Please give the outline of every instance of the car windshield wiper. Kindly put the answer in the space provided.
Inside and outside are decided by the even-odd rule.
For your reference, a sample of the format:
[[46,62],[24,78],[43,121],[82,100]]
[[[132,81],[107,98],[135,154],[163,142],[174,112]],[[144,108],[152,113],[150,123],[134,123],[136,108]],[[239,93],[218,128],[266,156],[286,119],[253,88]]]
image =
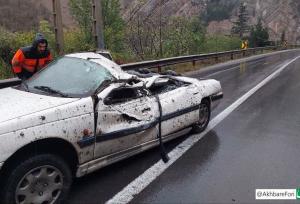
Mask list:
[[102,92],[103,87],[105,87],[111,83],[112,81],[113,83],[113,79],[104,79],[106,80],[102,81],[102,83],[98,86],[94,92],[96,94],[100,92],[101,90]]
[[21,85],[25,88],[26,91],[29,91],[29,89],[28,85],[26,81],[22,81]]
[[57,94],[64,97],[68,97],[68,95],[52,88],[47,86],[34,86],[35,89],[42,90],[42,91],[54,94]]

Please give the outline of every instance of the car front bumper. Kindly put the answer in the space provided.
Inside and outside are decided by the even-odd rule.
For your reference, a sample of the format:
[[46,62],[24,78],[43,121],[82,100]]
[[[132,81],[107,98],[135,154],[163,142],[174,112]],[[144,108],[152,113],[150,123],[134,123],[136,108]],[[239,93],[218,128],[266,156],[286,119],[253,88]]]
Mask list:
[[211,96],[211,108],[212,110],[216,108],[219,104],[221,100],[223,97],[223,92],[218,92],[218,93]]

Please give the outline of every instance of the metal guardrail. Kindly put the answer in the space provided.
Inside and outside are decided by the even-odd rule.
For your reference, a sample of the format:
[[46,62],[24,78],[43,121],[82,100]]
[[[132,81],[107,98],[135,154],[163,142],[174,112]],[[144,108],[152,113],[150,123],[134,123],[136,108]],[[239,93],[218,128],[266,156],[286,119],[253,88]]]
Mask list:
[[12,78],[10,79],[0,80],[0,89],[8,87],[17,85],[21,83],[21,80],[17,78]]
[[[237,50],[222,52],[213,53],[196,55],[182,56],[178,57],[168,58],[158,60],[146,61],[134,63],[125,64],[121,65],[122,69],[125,70],[133,70],[143,68],[157,69],[158,73],[159,72],[161,71],[161,67],[167,66],[184,63],[191,62],[192,62],[194,67],[196,65],[194,64],[198,61],[210,59],[215,59],[217,62],[220,57],[222,57],[230,55],[230,58],[233,59],[235,55],[240,55],[245,56],[249,54],[254,54],[265,51],[266,50],[280,50],[284,48],[280,47],[282,46],[270,46],[268,47],[263,47],[251,48],[244,50]],[[21,80],[17,78],[11,78],[13,79],[0,80],[0,89],[3,88],[17,85],[21,83]],[[289,48],[290,49],[296,48],[300,47],[298,46],[292,45],[294,46],[289,46],[285,49]]]
[[250,49],[242,50],[236,50],[223,52],[211,53],[207,54],[193,55],[176,57],[157,60],[139,62],[121,65],[122,69],[125,70],[133,70],[141,68],[157,68],[160,73],[160,67],[166,66],[183,63],[192,62],[193,62],[194,65],[196,61],[198,61],[215,58],[217,62],[217,60],[221,57],[230,55],[232,60],[234,59],[234,55],[240,54],[244,56],[245,56],[250,53],[254,54],[259,52],[263,52],[265,50],[277,50],[282,49],[282,47],[274,46],[268,46],[268,47],[248,48]]

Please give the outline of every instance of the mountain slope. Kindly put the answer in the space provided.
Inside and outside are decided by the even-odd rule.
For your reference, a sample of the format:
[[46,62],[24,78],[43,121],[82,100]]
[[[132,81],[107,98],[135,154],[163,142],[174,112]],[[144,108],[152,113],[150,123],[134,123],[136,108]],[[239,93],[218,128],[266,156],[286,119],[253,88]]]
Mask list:
[[[38,27],[40,20],[45,20],[52,21],[52,0],[8,0],[10,1],[4,0],[0,0],[0,26],[5,28],[11,31],[23,31],[35,29]],[[61,5],[63,17],[63,24],[67,27],[71,27],[76,25],[75,22],[70,14],[69,8],[68,4],[69,0],[61,0]]]
[[[210,4],[215,4],[215,8],[228,6],[229,18],[216,21],[208,21],[208,33],[212,34],[217,33],[229,34],[232,26],[232,22],[236,20],[238,13],[239,5],[242,0],[150,0],[146,1],[136,0],[122,0],[123,10],[123,17],[128,21],[138,16],[142,16],[145,18],[160,14],[159,13],[161,8],[163,17],[167,17],[172,15],[187,16],[203,16],[203,13],[207,13],[208,17],[214,15],[209,7]],[[249,24],[253,25],[257,22],[258,18],[262,18],[263,23],[269,30],[271,40],[279,40],[284,30],[287,39],[289,43],[300,43],[300,0],[245,0],[249,16]],[[234,8],[229,8],[233,2]],[[220,10],[215,11],[220,15]]]
[[[217,33],[224,34],[229,34],[232,26],[232,22],[236,19],[238,12],[239,2],[243,0],[120,0],[122,7],[122,14],[125,21],[129,23],[132,20],[139,17],[145,20],[160,16],[165,19],[171,16],[201,16],[203,20],[208,20],[208,33],[213,34]],[[256,23],[258,18],[261,17],[264,25],[268,27],[271,39],[274,40],[279,40],[284,30],[289,43],[300,43],[300,0],[244,0],[247,4],[247,9],[250,17],[249,24],[252,25]],[[51,21],[52,17],[52,1],[48,0],[29,0],[25,1],[19,0],[9,0],[11,1],[0,0],[0,25],[12,31],[23,30],[30,30],[36,27],[41,19],[45,19]],[[69,0],[61,0],[63,17],[63,24],[67,27],[77,26],[70,13],[68,6]],[[212,4],[216,4],[218,6],[208,7]],[[228,9],[223,9],[228,5]],[[224,14],[220,18],[220,13]],[[230,7],[233,3],[233,8]],[[219,15],[217,17],[212,15]]]

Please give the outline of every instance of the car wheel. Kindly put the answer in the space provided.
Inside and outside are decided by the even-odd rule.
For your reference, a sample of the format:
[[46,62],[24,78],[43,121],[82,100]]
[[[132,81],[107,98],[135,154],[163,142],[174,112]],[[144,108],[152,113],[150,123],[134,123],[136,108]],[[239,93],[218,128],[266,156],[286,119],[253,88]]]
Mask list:
[[56,155],[50,154],[41,154],[29,158],[20,163],[12,169],[6,180],[4,187],[3,198],[4,203],[15,203],[19,204],[24,203],[37,203],[44,204],[61,203],[65,200],[71,186],[72,180],[72,174],[70,168],[64,160],[60,157]]
[[199,107],[199,121],[193,125],[192,132],[195,133],[199,133],[205,130],[210,120],[210,103],[208,99],[203,99]]

